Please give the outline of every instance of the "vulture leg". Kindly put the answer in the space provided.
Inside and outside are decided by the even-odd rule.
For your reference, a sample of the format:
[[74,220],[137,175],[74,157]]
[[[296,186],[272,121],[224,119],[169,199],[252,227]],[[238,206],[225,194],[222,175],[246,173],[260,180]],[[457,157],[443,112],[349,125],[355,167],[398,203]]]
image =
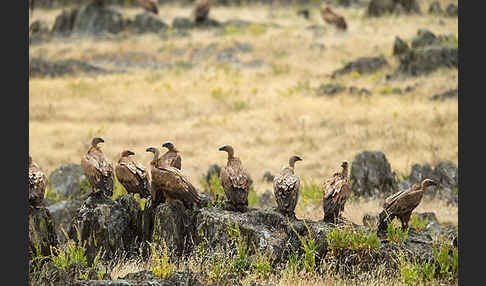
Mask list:
[[407,213],[407,214],[401,216],[400,219],[402,225],[402,229],[404,232],[407,228],[408,230],[408,223],[410,219],[411,213]]

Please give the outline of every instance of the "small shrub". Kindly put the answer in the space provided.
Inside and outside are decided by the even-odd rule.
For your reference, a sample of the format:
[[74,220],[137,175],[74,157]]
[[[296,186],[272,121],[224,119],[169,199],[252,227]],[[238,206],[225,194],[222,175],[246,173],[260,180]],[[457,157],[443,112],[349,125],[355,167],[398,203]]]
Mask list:
[[[175,265],[171,263],[168,248],[164,240],[163,241],[163,249],[161,249],[160,250],[161,246],[154,243],[149,244],[151,248],[152,252],[150,263],[152,271],[155,275],[164,279],[170,278],[176,269]],[[162,256],[160,257],[158,253],[161,250]]]
[[438,275],[440,278],[444,278],[448,280],[455,280],[458,275],[458,249],[451,246],[448,243],[444,242],[438,245],[434,244],[434,258],[438,265]]
[[401,227],[397,227],[393,225],[394,224],[390,222],[387,226],[387,239],[394,242],[399,243],[403,243],[408,236],[408,229],[404,231],[403,231]]
[[304,268],[307,272],[311,273],[315,272],[317,263],[316,262],[316,256],[317,250],[316,252],[318,246],[315,240],[312,236],[310,229],[305,221],[304,222],[308,232],[308,235],[304,237],[300,235],[294,228],[287,217],[288,222],[292,229],[299,239],[301,243],[301,249],[304,251],[302,259],[302,264]]
[[264,254],[260,251],[254,246],[256,254],[254,257],[254,260],[251,265],[253,272],[256,273],[259,278],[267,279],[271,270],[271,265],[270,260],[268,256],[268,249],[270,248],[266,248]]
[[426,227],[428,223],[428,219],[422,219],[415,215],[412,215],[411,217],[410,224],[416,231],[420,232],[424,230],[425,230]]

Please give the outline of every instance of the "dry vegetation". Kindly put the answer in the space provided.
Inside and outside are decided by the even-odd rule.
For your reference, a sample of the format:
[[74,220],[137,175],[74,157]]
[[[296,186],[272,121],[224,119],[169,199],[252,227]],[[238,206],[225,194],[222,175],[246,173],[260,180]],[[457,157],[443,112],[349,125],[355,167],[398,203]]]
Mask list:
[[[235,18],[258,23],[277,23],[279,28],[263,27],[218,35],[213,31],[195,30],[187,37],[171,37],[167,40],[155,35],[144,35],[113,39],[74,38],[58,39],[30,47],[29,56],[42,56],[51,60],[70,58],[89,60],[96,54],[105,53],[120,57],[129,52],[151,53],[157,61],[173,61],[173,50],[206,46],[211,43],[218,43],[218,49],[238,42],[252,44],[253,52],[240,55],[242,62],[261,58],[267,65],[262,67],[239,69],[210,60],[195,68],[187,69],[183,67],[155,71],[150,69],[130,68],[127,73],[95,76],[80,75],[57,78],[30,78],[29,83],[29,152],[48,174],[65,162],[79,162],[93,135],[100,135],[105,139],[104,152],[115,162],[121,150],[127,148],[135,152],[135,158],[147,165],[152,156],[144,150],[150,146],[160,146],[166,140],[173,140],[182,152],[183,170],[196,185],[200,185],[199,177],[214,163],[224,164],[227,156],[216,149],[223,144],[231,144],[254,178],[256,193],[262,193],[272,185],[261,180],[265,171],[278,172],[292,154],[299,154],[305,160],[296,166],[296,172],[303,178],[319,183],[336,171],[342,159],[350,161],[362,150],[382,150],[398,175],[408,175],[413,163],[434,164],[446,160],[458,163],[458,104],[456,100],[440,102],[427,100],[433,95],[457,87],[458,73],[456,69],[441,69],[427,76],[385,81],[385,75],[394,71],[399,63],[391,54],[395,35],[409,41],[421,27],[438,34],[458,34],[458,19],[426,14],[430,1],[421,1],[422,15],[366,18],[364,9],[335,7],[336,11],[346,17],[349,31],[341,33],[323,23],[316,9],[312,9],[310,22],[296,15],[297,8],[282,7],[271,13],[268,6],[230,7],[214,7],[209,17],[222,21]],[[350,95],[347,91],[333,97],[318,97],[312,89],[331,81],[330,74],[348,62],[359,57],[384,55],[391,66],[374,74],[366,75],[353,74],[337,78],[334,82],[370,90],[373,95],[369,97]],[[385,285],[384,281],[345,281],[330,277],[301,281],[269,280],[279,285]],[[434,211],[440,222],[457,223],[457,209],[436,201],[423,201],[416,212]],[[360,224],[364,212],[381,210],[380,200],[349,202],[343,215]],[[165,5],[158,16],[169,25],[175,16],[189,16],[191,7]],[[322,218],[320,205],[300,203],[296,216],[317,219]],[[31,21],[44,18],[51,26],[60,10],[39,10]],[[325,34],[318,38],[305,28],[313,24],[326,26]],[[418,84],[413,92],[398,95],[385,92],[394,87],[404,88]],[[134,17],[141,9],[123,9],[124,17]],[[128,272],[127,263],[117,271],[120,278]],[[190,51],[177,58],[184,63],[190,60]],[[317,43],[326,46],[322,52],[310,46]],[[133,273],[145,267],[132,263]],[[451,1],[440,1],[444,9]]]

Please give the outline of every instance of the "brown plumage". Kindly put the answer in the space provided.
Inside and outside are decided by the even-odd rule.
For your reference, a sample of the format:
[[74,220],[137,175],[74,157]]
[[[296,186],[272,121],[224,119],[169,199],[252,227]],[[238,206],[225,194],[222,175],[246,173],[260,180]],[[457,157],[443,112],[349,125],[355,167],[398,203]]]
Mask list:
[[347,25],[345,20],[344,17],[338,14],[331,9],[329,5],[323,3],[320,8],[320,10],[321,18],[327,23],[336,26],[338,29],[345,30],[347,29]]
[[138,193],[141,198],[147,198],[150,194],[150,185],[146,168],[142,165],[132,160],[133,159],[128,156],[136,154],[134,152],[127,150],[121,151],[121,156],[117,163],[115,167],[115,173],[118,180],[125,188],[128,193],[134,195]]
[[29,154],[29,205],[35,207],[39,207],[43,206],[44,200],[45,191],[48,181],[47,177],[41,169],[36,163],[32,161],[32,158]]
[[202,22],[206,20],[209,14],[210,9],[212,4],[212,0],[197,0],[195,1],[195,5],[194,12],[195,22]]
[[158,165],[161,166],[169,166],[174,167],[180,170],[181,170],[181,161],[182,159],[179,153],[179,151],[173,143],[169,141],[168,141],[161,145],[169,150],[159,158],[159,162]]
[[145,11],[150,12],[156,14],[158,14],[158,10],[157,5],[155,0],[137,0],[138,5],[140,5]]
[[420,203],[425,189],[430,186],[437,186],[438,184],[434,181],[430,179],[424,179],[421,184],[417,183],[411,186],[411,188],[397,192],[386,198],[383,205],[384,210],[380,213],[378,231],[386,231],[388,222],[391,222],[396,216],[400,219],[403,231],[408,227],[408,223],[412,212]]
[[111,197],[113,194],[114,177],[113,170],[113,165],[111,161],[105,156],[101,150],[100,146],[97,145],[105,141],[102,138],[96,137],[92,139],[91,146],[86,154],[81,158],[81,163],[84,173],[87,177],[94,191],[102,191],[106,196]]
[[155,155],[150,163],[150,178],[151,176],[150,184],[150,190],[152,202],[153,206],[157,206],[157,205],[165,202],[166,201],[161,188],[160,185],[157,180],[154,180],[155,177],[159,177],[154,173],[158,173],[159,169],[157,168],[161,167],[159,163],[160,158],[159,157],[160,152],[158,148],[152,147],[150,147],[146,149],[147,152],[151,152]]
[[228,153],[228,158],[227,165],[222,168],[220,172],[220,182],[224,190],[227,200],[235,207],[239,210],[244,210],[248,205],[248,194],[251,186],[253,182],[247,170],[243,167],[240,159],[234,156],[234,151],[233,147],[226,145],[227,146],[220,147],[218,151],[224,151]]
[[28,0],[30,13],[30,17],[33,17],[34,4],[34,0]]
[[173,200],[181,200],[187,208],[192,208],[193,203],[200,204],[200,196],[195,188],[189,180],[179,169],[169,166],[156,167],[156,163],[159,155],[159,150],[154,147],[146,148],[146,151],[154,153],[154,158],[151,163],[151,170],[152,184],[153,188],[151,188],[152,195],[156,202],[160,202],[163,195],[165,201],[169,202]]
[[300,188],[300,181],[299,176],[295,175],[294,170],[295,162],[303,160],[298,156],[292,156],[289,160],[289,166],[285,166],[281,171],[279,175],[275,176],[273,183],[273,187],[276,200],[278,207],[277,209],[284,214],[295,216],[294,210],[298,201],[299,194]]
[[323,201],[324,221],[329,222],[333,222],[339,217],[341,213],[344,209],[345,204],[348,198],[351,193],[351,186],[350,181],[348,177],[348,164],[345,160],[341,164],[341,171],[335,173],[328,179],[324,183],[322,188],[323,190]]

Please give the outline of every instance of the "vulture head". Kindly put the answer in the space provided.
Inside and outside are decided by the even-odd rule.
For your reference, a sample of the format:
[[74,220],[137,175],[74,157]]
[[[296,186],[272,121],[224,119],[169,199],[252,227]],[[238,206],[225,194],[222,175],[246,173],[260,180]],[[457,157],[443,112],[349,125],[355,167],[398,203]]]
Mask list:
[[424,189],[430,186],[438,186],[438,183],[430,179],[424,179],[421,184],[422,188],[423,189]]
[[127,150],[125,150],[121,152],[121,157],[127,157],[131,155],[135,155],[135,153],[131,151]]
[[103,139],[99,137],[96,137],[92,139],[91,145],[96,148],[99,143],[103,143],[104,141]]
[[146,149],[146,152],[150,152],[154,153],[154,161],[158,159],[159,155],[159,151],[160,152],[158,148],[154,147],[150,147]]
[[232,146],[228,145],[226,145],[221,147],[217,150],[222,151],[224,151],[228,153],[228,158],[233,158],[234,154],[234,150]]
[[294,168],[295,163],[296,161],[300,161],[304,160],[300,157],[295,155],[293,156],[291,156],[289,160],[289,166],[293,168]]
[[170,141],[166,141],[166,142],[162,144],[162,147],[164,147],[168,149],[170,151],[171,151],[175,149],[175,145]]

